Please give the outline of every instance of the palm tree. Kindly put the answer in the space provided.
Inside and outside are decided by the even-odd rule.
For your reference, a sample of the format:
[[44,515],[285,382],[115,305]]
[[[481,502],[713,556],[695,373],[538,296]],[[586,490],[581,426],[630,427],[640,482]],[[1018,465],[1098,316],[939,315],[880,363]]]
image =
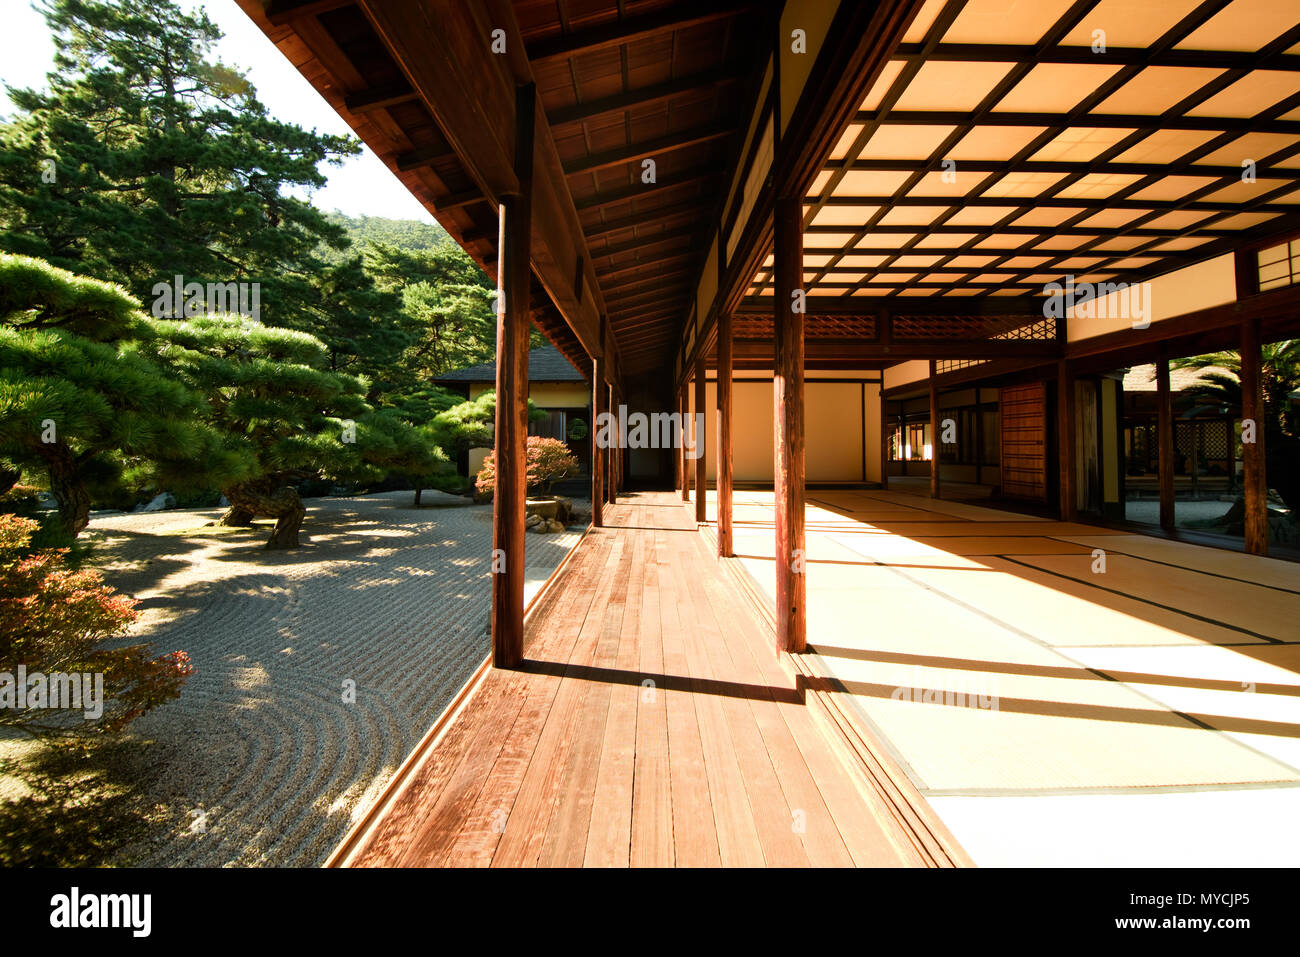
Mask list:
[[[1268,484],[1293,512],[1300,504],[1300,414],[1291,397],[1300,387],[1300,340],[1289,339],[1263,345],[1261,349],[1261,375],[1264,403],[1265,464]],[[1212,365],[1225,371],[1205,372],[1187,391],[1198,399],[1239,409],[1242,401],[1240,352],[1233,350],[1173,360],[1171,364],[1177,368],[1202,369]]]

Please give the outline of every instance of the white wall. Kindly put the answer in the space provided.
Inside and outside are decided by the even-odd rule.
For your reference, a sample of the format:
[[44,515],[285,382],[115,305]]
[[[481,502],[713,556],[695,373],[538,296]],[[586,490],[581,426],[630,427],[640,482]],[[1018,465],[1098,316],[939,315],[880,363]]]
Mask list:
[[[879,481],[879,384],[868,382],[821,382],[809,378],[805,382],[805,444],[806,480],[810,482],[857,482],[863,480],[863,453],[866,449],[866,480]],[[733,380],[733,477],[736,482],[772,482],[774,477],[774,406],[771,380]],[[716,478],[716,382],[711,380],[706,385],[705,424],[706,472],[709,482]]]

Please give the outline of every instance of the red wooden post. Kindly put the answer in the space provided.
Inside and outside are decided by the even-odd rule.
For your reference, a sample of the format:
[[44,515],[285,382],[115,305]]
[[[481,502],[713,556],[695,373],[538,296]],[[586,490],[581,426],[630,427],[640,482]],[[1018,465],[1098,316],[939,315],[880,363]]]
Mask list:
[[716,392],[717,416],[716,445],[717,547],[720,558],[734,555],[732,523],[733,464],[732,459],[732,376],[733,356],[730,312],[723,310],[718,316],[717,337],[717,350],[718,362]]
[[[621,493],[625,492],[625,477],[627,461],[627,452],[623,442],[624,437],[620,431],[619,444],[615,452],[616,463],[614,471],[616,492]],[[622,407],[626,405],[626,399],[620,387],[614,393],[618,404],[621,418]]]
[[692,419],[692,428],[697,422],[700,427],[696,430],[694,446],[695,500],[695,518],[697,523],[703,523],[707,520],[705,434],[703,429],[706,400],[706,381],[704,357],[702,349],[696,360],[694,389],[695,401],[695,414]]
[[1057,403],[1058,437],[1059,507],[1061,521],[1073,521],[1077,515],[1075,463],[1075,391],[1073,370],[1066,359],[1058,361],[1058,390]]
[[778,197],[774,209],[775,321],[774,416],[774,464],[776,520],[776,608],[778,649],[796,653],[806,650],[806,608],[804,510],[805,480],[804,385],[804,319],[802,227],[802,203],[798,197]]
[[[1267,489],[1264,408],[1262,395],[1261,344],[1258,318],[1248,317],[1242,320],[1240,341],[1243,433],[1243,473],[1245,517],[1244,532],[1245,551],[1251,554],[1266,555],[1268,549]],[[1254,442],[1246,442],[1244,432],[1248,420],[1254,424]]]
[[603,527],[604,482],[605,450],[596,442],[598,431],[597,424],[605,413],[605,385],[603,381],[604,363],[602,359],[596,357],[592,362],[593,386],[593,421],[591,431],[591,482],[592,524],[597,527]]
[[679,404],[681,416],[681,447],[678,458],[681,477],[681,495],[683,503],[690,500],[691,475],[687,455],[687,446],[690,436],[690,412],[687,388],[684,384],[679,393]]
[[1169,361],[1162,348],[1156,364],[1157,398],[1157,422],[1159,521],[1162,528],[1173,530],[1175,525],[1174,457],[1175,451],[1174,428],[1172,413]]
[[519,194],[502,198],[499,209],[499,235],[496,406],[494,447],[496,467],[493,520],[492,587],[491,625],[494,665],[499,668],[517,668],[523,659],[523,602],[525,570],[525,543],[526,453],[530,314],[529,301],[531,278],[530,256],[536,89],[532,83],[516,89],[516,132],[515,171],[520,187]]
[[936,360],[930,359],[929,364],[929,403],[931,430],[931,448],[930,493],[933,499],[940,499],[941,483],[939,470],[942,426],[938,401]]

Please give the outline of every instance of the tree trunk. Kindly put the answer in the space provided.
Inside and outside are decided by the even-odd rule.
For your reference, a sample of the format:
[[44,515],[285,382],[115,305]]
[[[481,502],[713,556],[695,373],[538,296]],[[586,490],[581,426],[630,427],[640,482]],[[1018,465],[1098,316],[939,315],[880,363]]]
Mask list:
[[[231,504],[217,524],[222,526],[235,527],[250,527],[252,523],[253,513],[239,505]],[[232,501],[228,490],[223,492],[228,501]]]
[[21,472],[0,462],[0,495],[8,493],[17,483],[21,477]]
[[232,506],[229,513],[238,510],[250,516],[266,516],[276,518],[277,523],[266,545],[268,549],[296,548],[299,544],[299,531],[306,511],[296,490],[288,486],[274,487],[272,480],[265,479],[232,487],[225,493]]
[[414,498],[413,503],[414,507],[420,507],[422,494],[422,483],[418,483],[414,491]]
[[59,504],[59,524],[69,537],[75,538],[88,524],[91,501],[90,495],[78,473],[70,452],[58,449],[48,460],[48,473],[51,493]]

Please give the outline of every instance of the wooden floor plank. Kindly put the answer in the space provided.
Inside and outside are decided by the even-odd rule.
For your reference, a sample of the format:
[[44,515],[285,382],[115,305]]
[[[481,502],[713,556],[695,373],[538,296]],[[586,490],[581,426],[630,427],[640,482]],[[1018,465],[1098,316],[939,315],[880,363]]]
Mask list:
[[[769,866],[807,866],[810,862],[800,837],[796,832],[794,811],[787,800],[750,705],[749,698],[768,694],[761,685],[748,684],[740,680],[721,630],[730,624],[719,624],[710,608],[684,599],[681,607],[690,609],[694,622],[693,633],[698,635],[714,675],[728,677],[729,692],[721,695],[723,712],[740,765],[743,779],[763,849],[765,861]],[[678,561],[685,564],[690,560],[686,554],[679,554]]]
[[[414,866],[464,865],[490,862],[510,813],[521,774],[530,761],[543,720],[549,713],[557,683],[536,681],[523,672],[497,674],[508,674],[499,710],[485,720],[488,726],[509,728],[501,738],[482,737],[467,748],[467,754],[479,756],[474,763],[465,762],[448,784],[448,792],[434,809],[429,823],[404,857],[401,863]],[[561,622],[585,619],[592,606],[595,594],[583,588],[568,589],[533,634],[527,653],[569,655],[575,638]],[[601,558],[609,549],[595,548],[588,550],[588,560],[574,570],[580,574],[599,574]]]
[[[584,860],[594,798],[594,791],[604,743],[612,685],[583,678],[568,678],[585,683],[583,702],[577,719],[572,756],[566,768],[562,791],[547,828],[539,861],[542,866],[582,866]],[[602,618],[592,667],[606,669],[616,666],[621,636],[626,625],[635,634],[636,624],[625,620],[625,611],[632,591],[637,591],[630,579],[632,570],[640,566],[643,543],[636,534],[623,537],[628,545],[615,571],[612,590]]]
[[[589,612],[581,624],[572,654],[564,668],[565,676],[559,679],[551,707],[492,860],[492,866],[532,866],[538,863],[547,825],[560,794],[577,733],[576,718],[591,687],[589,682],[569,677],[567,673],[574,666],[589,666],[595,654],[603,624],[602,611],[616,585],[616,575],[626,542],[622,536],[612,537],[609,557],[600,576],[593,581],[589,578],[573,582],[570,587],[592,588],[595,595]],[[555,675],[548,674],[544,677],[535,676],[535,680],[556,681]],[[558,662],[541,662],[546,666],[554,666]]]
[[[637,713],[639,686],[634,683],[612,683],[598,770],[595,782],[589,828],[583,848],[583,861],[586,866],[625,867],[629,864]],[[643,591],[630,587],[628,603],[624,611],[624,625],[614,669],[625,674],[635,672],[639,661],[639,633]],[[647,533],[636,530],[643,562],[651,560],[645,554],[652,546]]]
[[898,825],[873,804],[870,788],[829,730],[798,701],[791,673],[782,668],[745,594],[721,569],[675,495],[644,493],[624,497],[606,511],[608,527],[591,530],[529,619],[523,670],[491,671],[361,839],[352,863],[366,865],[718,866],[917,863],[897,848],[891,829]]
[[[700,695],[694,686],[684,682],[664,690],[667,719],[672,803],[675,812],[673,822],[673,842],[676,861],[681,867],[719,866],[720,860],[716,822],[712,816],[698,813],[698,809],[712,807],[711,795],[696,707]],[[665,674],[685,679],[691,673],[686,656],[686,644],[693,639],[687,632],[689,624],[683,621],[678,599],[661,603]],[[682,596],[680,569],[670,560],[659,565],[660,580],[667,594]],[[661,538],[686,536],[699,538],[694,531],[657,533]]]
[[[721,863],[725,866],[752,867],[762,866],[765,862],[762,846],[734,744],[729,731],[721,697],[704,690],[713,673],[701,640],[684,641],[683,653],[696,697],[696,712],[712,807],[712,815]],[[684,574],[670,554],[665,554],[663,566],[676,593],[683,590]]]
[[[662,614],[658,563],[648,563],[642,568],[643,594],[638,671],[644,677],[638,699],[630,856],[632,866],[671,867],[674,862],[672,802],[665,689],[660,687],[659,676],[663,675]],[[647,680],[653,682],[649,687],[643,683]]]

